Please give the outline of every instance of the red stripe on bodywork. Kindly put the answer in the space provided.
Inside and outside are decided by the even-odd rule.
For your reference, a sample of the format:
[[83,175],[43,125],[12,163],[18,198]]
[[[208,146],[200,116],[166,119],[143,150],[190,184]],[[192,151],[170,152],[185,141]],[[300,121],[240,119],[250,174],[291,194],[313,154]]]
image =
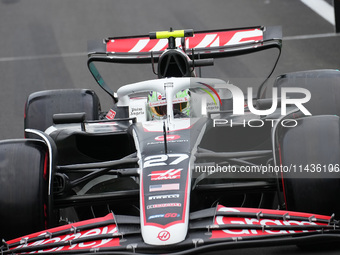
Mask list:
[[[286,195],[285,187],[284,182],[283,172],[281,172],[281,176],[282,184],[284,199],[286,208],[288,208],[287,200]],[[280,166],[282,166],[282,161],[281,150],[281,146],[280,143],[278,148],[279,150],[279,156]]]

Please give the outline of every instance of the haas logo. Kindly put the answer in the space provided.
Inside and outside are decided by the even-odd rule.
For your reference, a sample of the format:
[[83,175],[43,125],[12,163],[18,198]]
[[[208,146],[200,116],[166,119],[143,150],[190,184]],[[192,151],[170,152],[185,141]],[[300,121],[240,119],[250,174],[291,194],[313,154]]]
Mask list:
[[[167,135],[166,138],[167,141],[170,141],[179,139],[181,137],[178,135]],[[164,136],[158,136],[154,139],[157,141],[164,141]]]
[[169,169],[171,170],[154,171],[150,172],[152,173],[147,176],[151,176],[151,180],[153,181],[160,180],[180,179],[181,175],[181,171],[184,169]]
[[164,230],[160,232],[157,237],[160,241],[167,241],[170,237],[170,233],[167,231]]

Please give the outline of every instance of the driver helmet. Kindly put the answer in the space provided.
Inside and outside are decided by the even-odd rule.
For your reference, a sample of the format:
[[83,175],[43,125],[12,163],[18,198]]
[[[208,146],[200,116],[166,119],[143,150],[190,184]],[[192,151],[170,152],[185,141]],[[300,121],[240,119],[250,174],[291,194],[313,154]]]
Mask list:
[[[162,96],[160,92],[151,91],[148,96],[148,102],[149,116],[151,120],[158,120],[163,119],[166,117],[167,109],[167,105],[166,98]],[[190,115],[190,93],[188,89],[185,89],[180,91],[176,93],[175,97],[173,100],[173,104],[174,116],[175,118],[184,117],[189,117]]]

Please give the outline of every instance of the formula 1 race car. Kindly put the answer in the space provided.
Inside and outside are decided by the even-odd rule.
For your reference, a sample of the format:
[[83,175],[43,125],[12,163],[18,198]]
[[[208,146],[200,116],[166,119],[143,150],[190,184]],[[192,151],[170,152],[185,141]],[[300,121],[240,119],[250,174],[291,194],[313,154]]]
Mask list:
[[[64,254],[117,254],[154,253],[193,254],[239,248],[280,245],[296,245],[307,248],[322,244],[338,244],[340,239],[339,222],[340,204],[337,199],[340,194],[340,104],[337,97],[340,93],[340,72],[336,70],[322,70],[302,71],[280,75],[270,84],[270,78],[281,54],[282,38],[280,27],[254,27],[195,32],[190,29],[153,32],[148,35],[110,38],[97,42],[89,42],[88,67],[96,82],[112,97],[113,107],[107,111],[102,111],[98,97],[93,90],[85,89],[37,91],[29,96],[25,108],[25,139],[0,141],[0,220],[1,254],[41,253]],[[150,64],[157,78],[133,83],[116,88],[111,63],[126,64]],[[201,67],[213,65],[215,61],[256,55],[248,70],[242,61],[220,67],[226,79],[202,78]],[[231,71],[259,72],[259,62],[269,63],[257,54],[275,53],[275,58],[263,79],[256,79],[246,75],[231,75]],[[103,73],[114,80],[108,84]]]

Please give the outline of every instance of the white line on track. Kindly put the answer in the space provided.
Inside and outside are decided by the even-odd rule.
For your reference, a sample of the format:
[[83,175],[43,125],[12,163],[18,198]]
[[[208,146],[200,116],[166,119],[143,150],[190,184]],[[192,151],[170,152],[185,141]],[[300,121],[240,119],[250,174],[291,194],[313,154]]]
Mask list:
[[80,52],[76,53],[72,53],[56,54],[41,55],[31,56],[27,56],[9,57],[0,57],[0,62],[20,61],[23,60],[38,60],[54,58],[72,57],[87,56],[87,52]]
[[334,8],[330,4],[323,0],[299,0],[306,5],[323,18],[333,25],[335,25],[335,19]]
[[333,37],[340,37],[340,34],[338,33],[326,33],[322,34],[318,34],[304,35],[291,36],[287,36],[283,37],[283,40],[295,40],[312,39],[322,38]]

